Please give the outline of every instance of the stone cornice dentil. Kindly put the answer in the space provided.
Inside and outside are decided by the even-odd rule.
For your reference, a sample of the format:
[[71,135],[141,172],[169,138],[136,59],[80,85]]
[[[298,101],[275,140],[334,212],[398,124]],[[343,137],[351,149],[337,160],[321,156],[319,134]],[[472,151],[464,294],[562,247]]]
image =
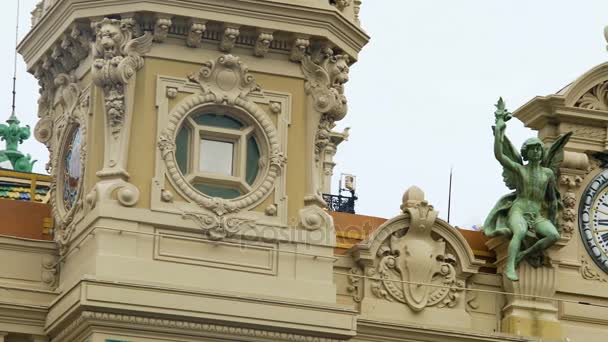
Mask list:
[[[204,42],[222,44],[226,35],[235,38],[234,45],[245,47],[251,47],[252,55],[260,56],[265,54],[265,44],[272,51],[288,55],[302,46],[302,39],[309,40],[313,38],[326,41],[354,59],[369,38],[353,20],[349,20],[338,10],[324,1],[319,0],[320,5],[306,3],[306,6],[284,3],[255,0],[210,0],[203,2],[178,2],[170,4],[165,0],[122,0],[119,5],[108,5],[106,0],[93,1],[89,0],[61,0],[56,2],[36,24],[18,47],[24,58],[30,71],[34,72],[37,65],[43,62],[43,56],[52,53],[55,46],[61,46],[61,35],[69,29],[70,23],[79,22],[87,25],[106,16],[124,15],[137,18],[142,30],[154,32],[155,41],[160,42],[172,38],[183,39],[188,46],[198,46],[199,42],[197,36],[201,35]],[[145,13],[120,12],[125,8],[146,8]],[[65,58],[58,62],[69,62],[70,58]]]
[[53,341],[62,341],[73,336],[89,326],[97,324],[102,324],[106,326],[114,325],[118,327],[128,324],[131,327],[135,326],[140,327],[148,327],[156,331],[160,330],[175,333],[178,331],[190,334],[205,334],[218,335],[228,337],[240,337],[249,341],[284,341],[307,342],[334,342],[343,341],[337,339],[266,330],[245,327],[229,326],[207,323],[203,323],[161,318],[154,318],[132,315],[87,311],[83,311],[80,315],[54,337]]

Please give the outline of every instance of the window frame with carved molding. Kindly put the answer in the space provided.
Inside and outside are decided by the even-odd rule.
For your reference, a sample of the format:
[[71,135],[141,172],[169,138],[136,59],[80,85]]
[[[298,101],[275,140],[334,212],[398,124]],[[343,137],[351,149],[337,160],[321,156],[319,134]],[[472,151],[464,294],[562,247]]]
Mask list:
[[[158,75],[157,79],[156,102],[158,114],[157,128],[158,140],[157,159],[151,195],[151,205],[153,210],[176,213],[181,213],[182,217],[195,217],[202,222],[212,222],[216,226],[226,226],[228,221],[232,222],[246,220],[255,223],[256,227],[267,228],[286,227],[288,223],[286,183],[287,133],[291,120],[292,99],[291,94],[264,89],[264,91],[239,90],[238,93],[223,93],[215,79],[203,80],[199,81],[191,75],[187,78]],[[210,114],[229,116],[241,122],[248,127],[248,132],[254,137],[260,153],[259,170],[247,193],[232,199],[213,197],[196,190],[176,166],[175,153],[177,149],[176,138],[180,128],[191,115]],[[212,75],[221,71],[223,58],[232,58],[238,61],[236,57],[226,55],[216,60],[206,63],[203,68],[219,69],[204,75]],[[244,80],[253,80],[245,66],[238,62],[231,67],[243,69],[235,72],[242,86]],[[235,160],[236,164],[243,164],[242,156],[236,156]],[[207,178],[222,181],[222,176],[214,175]],[[199,161],[195,158],[189,161],[189,166]],[[203,132],[212,133],[213,129],[204,129]],[[230,98],[230,100],[218,101],[218,98]],[[227,234],[223,230],[221,239]],[[190,140],[190,147],[194,146]]]
[[[232,107],[219,105],[213,105],[200,108],[194,110],[184,118],[176,136],[176,159],[179,168],[185,178],[196,190],[209,196],[230,199],[238,198],[251,192],[260,179],[260,175],[265,173],[267,164],[268,154],[267,144],[260,144],[259,141],[265,141],[264,134],[248,113],[240,109]],[[230,155],[230,170],[228,174],[203,169],[204,148],[200,145],[204,142],[218,142],[232,144]],[[180,141],[180,136],[183,137],[182,132],[185,132],[187,142],[185,146]],[[205,187],[216,194],[215,196],[198,187]],[[233,127],[226,126],[225,123],[234,122]],[[237,192],[237,196],[232,196],[230,190]],[[257,158],[251,159],[250,155],[255,155],[257,150]],[[210,122],[214,116],[217,122]],[[210,118],[207,122],[201,121],[206,118]],[[187,160],[181,160],[185,156]]]

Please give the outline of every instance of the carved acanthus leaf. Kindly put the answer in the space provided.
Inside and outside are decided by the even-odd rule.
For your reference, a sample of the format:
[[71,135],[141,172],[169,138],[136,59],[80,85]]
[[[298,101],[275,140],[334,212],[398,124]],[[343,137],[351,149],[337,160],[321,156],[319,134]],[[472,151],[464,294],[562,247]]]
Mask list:
[[597,85],[592,88],[586,93],[575,103],[575,107],[579,107],[588,109],[597,110],[608,111],[608,81],[605,81]]
[[245,226],[254,227],[254,221],[252,220],[238,218],[233,216],[214,215],[186,212],[181,215],[185,219],[189,219],[195,221],[204,232],[208,235],[210,240],[221,240],[228,236],[234,235]]
[[581,265],[580,269],[581,275],[584,279],[588,280],[592,280],[606,283],[608,280],[604,277],[595,269],[590,265],[584,257],[582,257],[581,260]]

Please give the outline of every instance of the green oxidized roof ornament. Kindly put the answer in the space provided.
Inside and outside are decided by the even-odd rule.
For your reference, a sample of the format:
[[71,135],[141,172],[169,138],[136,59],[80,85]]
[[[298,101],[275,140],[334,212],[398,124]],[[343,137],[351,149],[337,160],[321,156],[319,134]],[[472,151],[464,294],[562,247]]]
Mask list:
[[32,159],[30,154],[25,155],[18,150],[18,146],[30,137],[31,133],[29,125],[23,126],[25,127],[20,126],[20,122],[13,112],[7,121],[8,125],[0,124],[0,140],[6,141],[6,150],[0,150],[0,165],[8,161],[12,167],[13,170],[23,172],[31,172],[34,164],[37,161]]
[[543,266],[544,251],[560,239],[560,232],[556,217],[562,204],[557,183],[559,175],[559,166],[563,159],[565,146],[573,132],[559,136],[553,144],[546,149],[539,138],[531,138],[525,141],[520,151],[516,149],[505,135],[506,123],[513,116],[507,109],[501,97],[496,105],[494,133],[494,155],[503,167],[503,178],[507,187],[515,191],[502,197],[490,212],[483,226],[484,234],[491,237],[501,235],[510,238],[505,276],[512,281],[518,281],[516,268],[523,259],[535,267]]

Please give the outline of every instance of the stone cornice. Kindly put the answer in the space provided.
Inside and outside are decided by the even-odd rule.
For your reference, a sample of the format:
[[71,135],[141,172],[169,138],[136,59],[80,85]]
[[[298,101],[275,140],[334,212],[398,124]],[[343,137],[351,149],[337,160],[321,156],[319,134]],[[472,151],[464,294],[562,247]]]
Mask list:
[[5,304],[0,304],[0,325],[5,326],[10,326],[14,329],[12,332],[17,333],[41,335],[44,335],[44,325],[48,309],[47,307],[43,306],[28,305],[16,303]]
[[0,235],[0,249],[6,249],[37,253],[58,254],[57,246],[54,241],[45,241],[22,238],[14,237],[10,236]]
[[[126,325],[133,329],[166,333],[222,337],[243,337],[242,341],[265,341],[269,340],[292,341],[312,341],[325,342],[336,341],[354,336],[355,318],[356,312],[350,308],[323,304],[314,302],[295,302],[277,298],[263,298],[234,293],[221,293],[182,288],[172,288],[157,284],[142,284],[125,281],[93,279],[89,277],[80,281],[53,302],[47,319],[46,332],[53,336],[53,341],[73,341],[72,337],[93,326],[102,323],[104,327],[122,328]],[[256,304],[268,308],[290,308],[294,310],[309,310],[320,315],[327,314],[330,320],[335,318],[335,314],[353,318],[349,329],[329,329],[324,326],[306,324],[306,317],[296,325],[285,324],[280,320],[256,317],[252,317],[239,321],[237,315],[228,320],[223,319],[221,314],[209,316],[195,314],[187,310],[160,309],[157,302],[146,303],[157,308],[151,312],[146,305],[142,306],[132,303],[124,305],[116,302],[110,297],[103,299],[91,293],[97,293],[100,288],[128,291],[133,294],[146,292],[153,293],[157,296],[170,295],[175,299],[182,296],[206,297],[226,301],[225,305],[232,306],[238,302]],[[53,312],[63,307],[70,307],[67,311]],[[312,335],[322,335],[326,338],[317,338]],[[114,313],[108,314],[109,309]]]
[[364,340],[399,341],[403,341],[403,337],[407,336],[408,340],[415,341],[440,342],[446,341],[455,342],[506,342],[510,341],[515,342],[528,342],[537,341],[537,339],[528,337],[503,334],[498,333],[486,334],[469,330],[454,330],[437,327],[422,326],[407,324],[392,323],[363,318],[358,318],[358,338]]
[[229,326],[206,323],[191,322],[187,321],[145,317],[141,316],[89,311],[84,311],[53,339],[59,341],[63,341],[72,336],[77,334],[93,325],[103,324],[106,328],[110,327],[119,328],[127,327],[132,330],[134,326],[146,331],[155,331],[170,334],[179,334],[198,335],[218,337],[237,337],[242,341],[273,341],[334,342],[343,341],[337,339],[266,330],[237,326]]
[[74,21],[90,18],[99,18],[105,15],[128,13],[134,13],[142,9],[151,12],[169,14],[174,16],[200,19],[221,24],[225,23],[277,30],[284,34],[294,34],[325,39],[337,46],[350,56],[356,59],[357,54],[370,38],[359,27],[345,18],[334,10],[327,10],[280,3],[248,0],[209,0],[204,3],[178,1],[174,4],[169,4],[164,0],[100,0],[96,1],[74,0],[62,0],[51,9],[23,40],[19,46],[19,50],[31,70],[49,50]]

